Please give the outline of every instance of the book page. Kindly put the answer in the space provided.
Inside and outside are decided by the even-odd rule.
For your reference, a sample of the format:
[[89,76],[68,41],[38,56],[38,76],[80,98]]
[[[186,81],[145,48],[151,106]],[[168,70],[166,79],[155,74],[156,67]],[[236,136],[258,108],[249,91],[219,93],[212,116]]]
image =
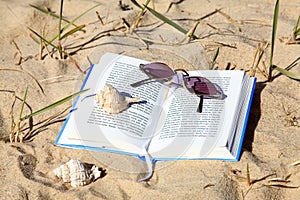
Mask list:
[[[152,118],[153,114],[158,112],[162,100],[167,89],[158,83],[152,83],[151,87],[143,86],[134,88],[129,85],[148,77],[138,69],[140,64],[146,61],[114,54],[105,54],[101,59],[99,64],[94,65],[92,70],[88,77],[84,88],[90,88],[88,94],[81,95],[76,104],[76,108],[72,113],[62,133],[63,137],[57,143],[74,143],[78,145],[89,146],[97,146],[124,150],[131,151],[133,145],[140,147],[148,143],[152,136],[152,131],[156,125],[157,121]],[[103,111],[97,104],[94,99],[93,95],[103,88],[104,84],[111,84],[121,92],[129,94],[133,97],[138,97],[147,103],[140,103],[131,105],[128,109],[118,114],[109,114]]]
[[207,77],[211,82],[216,83],[220,86],[227,97],[223,100],[213,99],[204,99],[202,113],[196,112],[200,99],[200,98],[189,92],[184,88],[179,88],[174,91],[169,99],[165,104],[164,108],[166,112],[165,116],[161,116],[161,122],[158,126],[160,133],[152,139],[149,151],[156,158],[174,158],[178,157],[189,158],[204,158],[216,147],[225,146],[229,136],[232,132],[234,123],[236,117],[235,113],[238,108],[239,97],[241,92],[241,84],[243,79],[244,73],[243,71],[209,71],[188,72],[191,74],[190,75]]
[[[246,76],[244,81],[242,90],[244,95],[242,96],[243,100],[241,103],[240,117],[236,123],[237,123],[236,130],[236,132],[245,132],[246,126],[245,120],[246,121],[247,121],[251,106],[254,89],[256,82],[256,78]],[[241,139],[242,135],[238,135],[234,135],[228,138],[228,145],[233,155],[236,155],[238,151],[242,144],[240,144]]]

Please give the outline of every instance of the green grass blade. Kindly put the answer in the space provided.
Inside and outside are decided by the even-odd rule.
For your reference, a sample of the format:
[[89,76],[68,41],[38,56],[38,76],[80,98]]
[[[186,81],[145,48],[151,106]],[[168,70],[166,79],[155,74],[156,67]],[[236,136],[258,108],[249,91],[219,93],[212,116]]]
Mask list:
[[[32,35],[30,35],[31,39],[34,39],[32,40],[38,44],[40,44],[40,40],[35,37]],[[31,30],[31,32],[32,32],[32,31]]]
[[188,32],[188,31],[183,28],[179,25],[173,21],[169,19],[161,14],[154,10],[149,7],[145,6],[149,12],[150,12],[155,16],[164,22],[170,25],[179,31],[185,34],[189,33]]
[[213,58],[212,61],[210,69],[213,69],[214,66],[217,58],[219,54],[219,49],[220,49],[218,46],[216,53],[215,53]]
[[[73,20],[63,27],[60,33],[62,33],[73,24],[84,15],[93,9],[101,5],[99,4],[101,3],[97,4],[84,12],[75,18]],[[49,40],[50,44],[52,42],[57,38],[58,38],[58,34],[57,33],[54,37]]]
[[269,77],[268,77],[270,81],[272,78],[272,74],[273,62],[273,58],[274,50],[275,40],[277,28],[278,17],[279,9],[279,0],[277,0],[275,5],[273,19],[272,35],[271,44],[270,61],[269,73]]
[[58,34],[57,47],[59,52],[60,58],[61,60],[63,57],[61,42],[61,36],[62,32],[61,25],[62,21],[63,5],[63,0],[61,0],[60,3],[60,11],[58,23]]
[[54,108],[64,103],[81,94],[89,90],[90,89],[87,89],[80,91],[64,98],[54,103],[39,110],[30,114],[31,115],[28,115],[20,119],[22,121],[34,116],[42,113],[49,110]]
[[90,8],[84,12],[82,13],[78,16],[72,20],[72,21],[62,28],[61,33],[74,23],[76,21],[86,14],[87,13],[94,9],[95,8],[101,5],[99,4],[101,3],[97,4],[94,6]]
[[69,31],[62,36],[61,36],[60,40],[61,38],[61,40],[73,34],[78,31],[79,31],[85,27],[85,25],[81,25],[79,26],[74,28]]
[[22,102],[20,111],[19,116],[18,122],[19,120],[19,122],[22,121],[21,119],[24,107],[25,102],[27,97],[28,87],[28,85],[25,90],[24,95]]
[[[59,48],[43,37],[39,34],[29,27],[26,27],[38,37],[46,43],[46,44],[51,46],[55,49],[59,50]],[[67,55],[68,55],[68,53],[62,50],[61,52]]]
[[293,79],[300,80],[300,75],[298,75],[294,73],[291,72],[279,67],[275,66],[272,68],[278,71],[288,77],[292,78]]
[[131,1],[133,4],[141,9],[143,9],[143,7],[135,0],[131,0]]
[[[49,15],[55,18],[59,19],[59,16],[52,12],[45,9],[39,7],[32,4],[29,4],[30,6],[45,14]],[[72,23],[68,20],[63,18],[61,19],[67,23]],[[78,26],[74,24],[71,25],[74,25],[76,27]]]
[[63,5],[63,0],[61,0],[60,3],[60,12],[59,16],[58,31],[58,39],[59,41],[61,37],[60,37],[62,32],[61,31],[61,23],[62,19]]
[[50,44],[53,48],[57,49],[57,47],[49,41],[43,37],[35,31],[29,27],[27,27],[28,29],[38,37],[48,44],[49,46]]
[[[54,45],[49,41],[47,40],[32,29],[30,27],[26,27],[32,32],[33,32],[33,33],[47,44],[53,47],[53,48],[58,50],[58,47]],[[74,59],[72,59],[72,57],[66,52],[62,50],[61,52],[67,55],[70,59],[75,65],[77,69],[81,72],[83,72]],[[40,84],[39,86],[41,87]]]
[[216,52],[213,58],[212,62],[215,63],[217,58],[219,54],[219,47],[218,47]]
[[294,33],[295,35],[299,35],[300,33],[300,28],[298,28],[300,21],[300,15],[299,15],[295,26],[294,29]]

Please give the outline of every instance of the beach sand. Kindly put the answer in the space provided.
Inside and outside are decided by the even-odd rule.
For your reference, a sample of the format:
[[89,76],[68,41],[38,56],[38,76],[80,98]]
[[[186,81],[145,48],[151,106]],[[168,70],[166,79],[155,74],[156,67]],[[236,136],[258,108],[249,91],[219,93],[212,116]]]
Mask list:
[[[256,69],[257,84],[243,146],[240,162],[210,161],[205,160],[191,161],[172,161],[164,163],[158,163],[152,179],[148,182],[138,183],[137,179],[143,175],[141,171],[146,167],[144,163],[133,157],[101,152],[97,153],[53,146],[72,102],[72,100],[56,108],[33,117],[34,130],[25,130],[25,141],[10,143],[8,139],[11,128],[12,114],[16,124],[24,93],[28,84],[27,104],[24,108],[23,116],[46,106],[77,91],[81,84],[84,76],[69,58],[60,60],[57,51],[51,57],[45,49],[40,60],[39,55],[39,44],[32,39],[33,33],[28,30],[27,26],[50,39],[57,32],[58,20],[44,14],[31,7],[30,4],[49,9],[59,15],[59,1],[42,1],[32,0],[24,1],[0,1],[0,30],[0,138],[0,199],[223,199],[281,199],[299,199],[300,189],[300,167],[289,165],[300,159],[300,83],[283,75],[276,76],[272,82],[267,82],[263,73]],[[64,16],[70,21],[99,2],[100,5],[76,21],[77,25],[85,24],[85,32],[79,31],[63,40],[61,44],[85,72],[89,66],[89,60],[93,63],[98,63],[100,57],[106,52],[120,53],[151,61],[155,60],[164,61],[176,68],[208,69],[208,66],[219,46],[219,54],[216,61],[218,69],[246,70],[249,75],[258,43],[263,49],[266,42],[271,42],[273,12],[275,1],[264,0],[238,1],[198,1],[186,0],[178,4],[173,4],[167,13],[171,1],[154,1],[155,9],[188,30],[192,28],[198,18],[202,18],[195,32],[198,39],[190,41],[185,35],[167,24],[163,23],[147,11],[139,27],[130,33],[126,24],[133,25],[139,10],[131,1],[122,1],[123,8],[127,5],[128,10],[122,10],[118,1],[69,0],[64,2]],[[300,75],[299,56],[299,44],[287,44],[290,39],[300,11],[299,0],[280,1],[279,17],[273,62],[276,66],[285,68],[292,64],[290,71]],[[74,158],[96,165],[106,171],[103,177],[84,187],[73,188],[55,177],[52,170],[70,159]],[[269,64],[270,46],[267,46],[258,66],[262,71]],[[27,120],[21,123],[21,128],[26,128],[30,124]],[[247,183],[247,165],[252,184]],[[97,19],[96,10],[102,18],[103,24]],[[53,49],[49,46],[50,54]],[[274,178],[282,181],[275,182]],[[153,8],[153,3],[148,4]]]

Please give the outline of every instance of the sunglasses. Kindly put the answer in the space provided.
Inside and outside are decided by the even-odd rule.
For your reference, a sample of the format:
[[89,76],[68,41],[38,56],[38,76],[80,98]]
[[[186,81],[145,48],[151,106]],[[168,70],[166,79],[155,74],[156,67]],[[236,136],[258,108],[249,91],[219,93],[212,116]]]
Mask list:
[[163,83],[176,84],[174,85],[184,86],[190,92],[200,97],[200,102],[197,111],[198,112],[202,113],[203,99],[225,99],[226,97],[221,88],[216,84],[211,82],[206,78],[198,76],[191,76],[183,69],[179,69],[173,70],[167,65],[163,63],[157,62],[146,64],[140,64],[139,68],[143,72],[150,78],[146,79],[131,84],[132,87],[137,87],[143,84],[147,84],[148,83],[157,81]]

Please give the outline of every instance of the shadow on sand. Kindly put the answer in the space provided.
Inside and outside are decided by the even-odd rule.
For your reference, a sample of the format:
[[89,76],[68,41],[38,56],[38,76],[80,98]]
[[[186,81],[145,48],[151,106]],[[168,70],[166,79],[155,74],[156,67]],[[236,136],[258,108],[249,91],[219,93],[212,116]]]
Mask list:
[[256,86],[255,90],[252,104],[248,121],[248,123],[244,140],[243,147],[243,151],[247,151],[252,152],[252,144],[254,140],[254,136],[255,130],[257,126],[261,116],[261,106],[260,108],[261,102],[261,93],[267,84],[264,82],[258,82],[257,84],[256,82]]

